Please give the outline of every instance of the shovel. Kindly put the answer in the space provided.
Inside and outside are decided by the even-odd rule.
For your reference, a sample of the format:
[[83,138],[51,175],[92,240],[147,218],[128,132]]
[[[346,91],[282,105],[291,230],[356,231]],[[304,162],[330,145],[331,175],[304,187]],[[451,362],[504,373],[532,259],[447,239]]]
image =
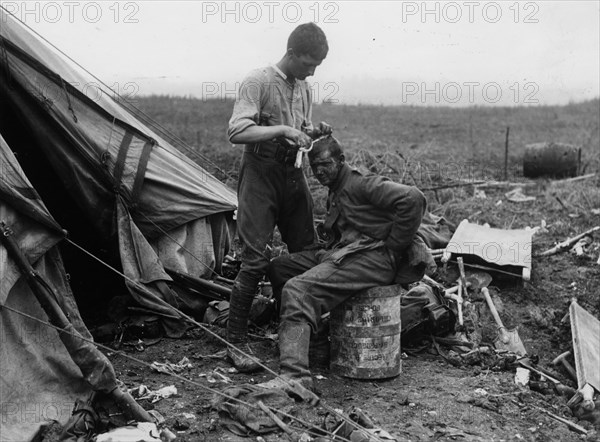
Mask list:
[[468,271],[466,274],[466,282],[468,287],[472,290],[477,291],[481,290],[489,285],[492,280],[492,276],[489,273],[481,271]]
[[525,356],[527,352],[516,329],[508,330],[504,326],[493,303],[487,287],[483,287],[481,290],[484,296],[492,314],[498,326],[498,337],[494,342],[495,347],[498,349],[510,351],[520,356]]

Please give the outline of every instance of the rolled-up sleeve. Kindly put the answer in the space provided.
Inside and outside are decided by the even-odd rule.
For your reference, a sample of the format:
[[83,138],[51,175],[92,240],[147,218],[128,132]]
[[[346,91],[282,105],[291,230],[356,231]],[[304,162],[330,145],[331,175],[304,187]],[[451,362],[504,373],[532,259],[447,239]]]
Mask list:
[[263,90],[262,79],[262,75],[260,71],[252,71],[242,82],[238,92],[238,96],[234,105],[233,112],[228,125],[227,136],[230,141],[235,136],[241,133],[249,127],[258,124],[261,107],[261,98]]

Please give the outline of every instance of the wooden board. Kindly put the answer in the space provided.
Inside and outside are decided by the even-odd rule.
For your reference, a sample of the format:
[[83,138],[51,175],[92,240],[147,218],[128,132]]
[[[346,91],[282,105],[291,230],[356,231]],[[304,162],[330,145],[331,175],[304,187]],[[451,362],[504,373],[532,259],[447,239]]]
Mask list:
[[600,321],[576,303],[572,302],[570,306],[570,318],[572,334],[574,354],[579,387],[581,387],[587,383],[591,385],[598,391],[600,391]]

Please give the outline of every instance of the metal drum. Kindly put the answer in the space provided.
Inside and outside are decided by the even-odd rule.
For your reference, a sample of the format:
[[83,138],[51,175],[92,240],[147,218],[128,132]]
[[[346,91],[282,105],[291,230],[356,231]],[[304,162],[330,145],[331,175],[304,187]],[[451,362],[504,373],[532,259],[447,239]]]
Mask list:
[[405,292],[398,284],[384,287],[376,287],[354,296],[339,306],[331,312],[330,332],[331,336],[331,371],[346,377],[360,379],[380,379],[393,377],[401,374],[400,341],[401,328],[400,307],[400,295]]
[[577,146],[566,144],[549,142],[551,143],[539,143],[531,144],[526,146],[523,160],[523,170],[524,176],[533,178],[542,176],[559,177],[576,177],[579,171],[581,156],[581,148]]

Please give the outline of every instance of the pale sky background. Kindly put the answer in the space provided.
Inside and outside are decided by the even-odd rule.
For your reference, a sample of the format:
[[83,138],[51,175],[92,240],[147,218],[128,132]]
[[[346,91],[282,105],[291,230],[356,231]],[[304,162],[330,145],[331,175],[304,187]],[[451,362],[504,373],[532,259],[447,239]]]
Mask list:
[[316,99],[345,103],[442,105],[517,105],[564,104],[600,96],[600,1],[490,1],[304,2],[264,1],[250,2],[149,1],[114,2],[63,1],[47,2],[0,1],[2,5],[110,86],[117,85],[121,93],[134,95],[165,94],[210,98],[233,97],[237,84],[250,69],[278,62],[284,52],[288,35],[300,23],[314,21],[327,33],[330,49],[329,55],[309,80],[313,85]]

